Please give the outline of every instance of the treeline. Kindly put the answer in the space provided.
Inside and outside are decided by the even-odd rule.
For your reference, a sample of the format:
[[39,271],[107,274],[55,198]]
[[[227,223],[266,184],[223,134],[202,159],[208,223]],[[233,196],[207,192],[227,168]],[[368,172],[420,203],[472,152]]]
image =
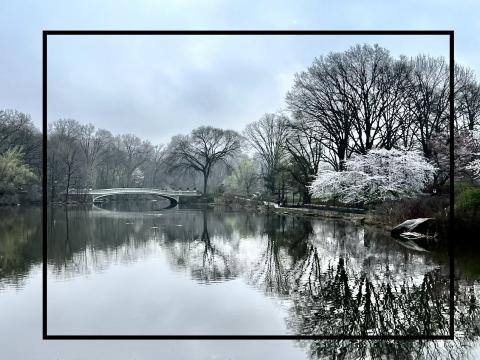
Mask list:
[[[299,185],[305,201],[309,199],[309,184],[325,162],[338,171],[344,170],[345,161],[356,154],[365,154],[373,149],[420,149],[425,157],[439,169],[435,179],[435,188],[448,182],[449,136],[449,67],[444,58],[435,58],[423,55],[412,58],[401,57],[393,58],[386,49],[376,46],[358,45],[342,53],[333,53],[316,59],[308,69],[296,75],[293,87],[285,97],[290,119],[277,118],[274,126],[264,119],[247,127],[247,134],[260,147],[265,148],[263,139],[268,139],[271,132],[282,149],[270,164],[278,175],[286,168]],[[480,118],[480,86],[471,70],[456,64],[454,82],[456,146],[462,147],[465,158],[455,160],[459,163],[471,160],[466,158],[474,153],[473,141],[466,141],[473,137],[473,130],[478,129]]]
[[[155,145],[132,134],[115,135],[105,130],[69,119],[61,119],[51,123],[48,132],[48,182],[49,198],[63,201],[72,188],[144,187],[195,188],[205,193],[226,191],[249,196],[255,193],[282,200],[287,192],[298,194],[299,201],[311,202],[309,186],[321,168],[327,165],[337,171],[343,171],[345,162],[355,154],[365,154],[374,149],[417,149],[438,168],[434,186],[439,188],[448,182],[449,151],[449,66],[444,58],[421,55],[411,58],[403,56],[395,58],[386,49],[376,45],[357,45],[344,52],[337,52],[316,58],[306,70],[296,74],[292,88],[286,95],[286,108],[278,113],[270,113],[247,125],[242,133],[205,126],[193,130],[190,134],[174,136],[168,145]],[[480,86],[471,69],[455,64],[454,93],[456,145],[461,151],[456,159],[460,176],[463,170],[462,164],[470,161],[480,150],[476,135],[480,121]],[[38,165],[30,161],[24,148],[26,163],[33,168]],[[6,119],[17,112],[3,112]],[[14,146],[27,144],[18,139]]]

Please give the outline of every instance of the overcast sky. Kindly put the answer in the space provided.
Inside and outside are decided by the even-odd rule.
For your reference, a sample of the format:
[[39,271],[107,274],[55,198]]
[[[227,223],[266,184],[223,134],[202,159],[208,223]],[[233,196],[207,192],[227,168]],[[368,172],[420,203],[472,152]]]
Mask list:
[[[419,36],[335,36],[215,36],[49,36],[48,54],[49,122],[62,118],[71,118],[119,133],[130,132],[156,143],[166,143],[172,135],[188,132],[197,126],[204,125],[242,130],[246,124],[259,118],[263,113],[281,110],[285,105],[285,94],[291,88],[293,75],[310,65],[314,57],[327,54],[331,51],[343,51],[357,43],[376,43],[389,49],[394,56],[426,53],[435,56],[448,56],[448,41],[446,37]],[[0,60],[0,107],[17,109],[31,114],[36,126],[41,126],[41,30],[46,29],[454,29],[456,33],[456,60],[480,73],[480,24],[476,18],[480,12],[480,7],[475,1],[452,4],[442,1],[409,2],[343,1],[337,8],[317,0],[286,5],[276,1],[259,3],[212,1],[199,2],[179,1],[144,1],[142,7],[123,1],[104,1],[100,6],[97,1],[65,2],[43,1],[18,1],[2,2],[0,6],[0,41],[2,45]]]

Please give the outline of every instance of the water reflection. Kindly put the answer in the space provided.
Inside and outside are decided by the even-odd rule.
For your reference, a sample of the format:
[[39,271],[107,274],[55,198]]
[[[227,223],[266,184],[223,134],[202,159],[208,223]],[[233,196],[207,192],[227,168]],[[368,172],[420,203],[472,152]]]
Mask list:
[[[231,226],[219,223],[218,218],[211,217],[207,211],[202,211],[201,214],[193,214],[190,222],[175,225],[176,232],[172,233],[167,231],[169,235],[165,244],[166,248],[171,252],[171,256],[176,266],[189,269],[192,278],[202,283],[218,282],[236,278],[239,274],[238,265],[232,249],[227,239],[233,230]],[[215,229],[216,237],[210,235],[209,228],[209,218]],[[219,243],[218,238],[223,240]],[[176,222],[181,222],[179,218]]]
[[0,208],[0,289],[5,286],[10,286],[21,287],[33,266],[41,262],[42,251],[41,234],[41,208],[32,208],[29,212],[25,212],[20,208]]
[[[313,335],[318,334],[400,335],[434,334],[448,334],[448,270],[437,257],[428,253],[416,253],[402,247],[379,232],[372,229],[338,221],[325,221],[283,216],[225,212],[214,210],[177,210],[144,213],[120,211],[108,213],[83,209],[52,208],[49,218],[48,235],[49,266],[55,278],[70,281],[87,274],[104,272],[115,265],[137,263],[152,256],[152,249],[161,249],[172,270],[202,286],[210,284],[242,280],[267,296],[282,299],[287,306],[286,333]],[[312,359],[375,359],[395,357],[401,359],[465,358],[480,334],[480,317],[478,305],[479,281],[459,279],[456,283],[456,341],[308,341],[300,342]],[[0,286],[22,286],[30,267],[41,262],[41,242],[40,209],[34,209],[23,214],[9,208],[9,213],[2,213],[0,228]],[[188,297],[179,301],[192,301]]]
[[[205,210],[188,211],[167,211],[148,215],[133,213],[126,219],[124,213],[97,216],[95,212],[75,211],[54,212],[48,254],[57,276],[74,276],[88,272],[102,270],[119,259],[123,262],[136,261],[149,255],[145,243],[157,240],[168,253],[171,265],[178,270],[187,270],[192,279],[205,284],[233,279],[239,277],[267,293],[286,298],[292,303],[287,321],[291,333],[301,334],[402,335],[448,335],[448,271],[429,255],[412,253],[371,230],[336,221],[313,221],[308,219],[273,215],[251,217],[247,215]],[[249,248],[242,246],[242,242],[253,243]]]

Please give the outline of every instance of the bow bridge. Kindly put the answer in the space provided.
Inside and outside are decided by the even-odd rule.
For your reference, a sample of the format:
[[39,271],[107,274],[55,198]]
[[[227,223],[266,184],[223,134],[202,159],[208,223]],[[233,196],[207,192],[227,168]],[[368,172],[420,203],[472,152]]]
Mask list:
[[136,194],[154,195],[168,199],[170,202],[169,208],[175,207],[178,204],[180,197],[197,197],[202,195],[195,190],[178,191],[172,190],[167,190],[151,188],[113,188],[111,189],[83,189],[73,190],[71,194],[82,195],[90,195],[94,203],[100,200],[109,196],[115,195]]

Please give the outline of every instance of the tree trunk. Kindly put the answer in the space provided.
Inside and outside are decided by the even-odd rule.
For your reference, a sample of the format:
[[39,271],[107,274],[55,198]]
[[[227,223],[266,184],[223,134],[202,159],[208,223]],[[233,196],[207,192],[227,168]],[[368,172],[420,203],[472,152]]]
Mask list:
[[303,195],[303,204],[307,204],[311,202],[311,195],[308,188],[306,188],[305,190],[304,188]]
[[339,144],[338,147],[339,168],[338,170],[341,171],[346,170],[344,169],[345,157],[346,159],[347,146],[342,145],[344,144]]
[[65,200],[66,204],[68,204],[69,198],[69,193],[70,183],[71,173],[69,168],[67,175],[67,181],[66,192],[66,196]]
[[203,194],[206,195],[207,191],[208,175],[207,173],[202,174],[204,175],[204,181],[203,190]]
[[54,171],[51,167],[50,172],[51,170],[51,200],[52,202],[55,201],[55,184]]

